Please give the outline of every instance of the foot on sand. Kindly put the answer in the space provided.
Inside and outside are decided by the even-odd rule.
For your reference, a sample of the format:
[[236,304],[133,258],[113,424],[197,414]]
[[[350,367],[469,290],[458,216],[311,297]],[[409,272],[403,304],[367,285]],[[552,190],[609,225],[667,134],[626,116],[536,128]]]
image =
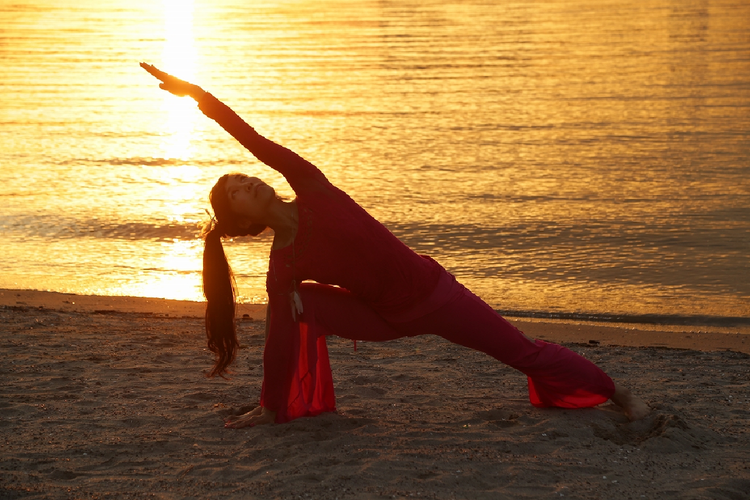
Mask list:
[[650,409],[645,402],[631,393],[631,391],[615,383],[615,392],[610,399],[618,406],[621,407],[624,413],[630,421],[634,421],[639,420],[647,416],[650,411]]

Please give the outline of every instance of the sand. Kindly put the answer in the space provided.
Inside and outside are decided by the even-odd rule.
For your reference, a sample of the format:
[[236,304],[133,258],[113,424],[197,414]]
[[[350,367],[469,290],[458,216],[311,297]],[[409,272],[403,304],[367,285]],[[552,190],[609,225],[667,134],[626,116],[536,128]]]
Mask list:
[[195,499],[226,498],[433,498],[438,499],[559,498],[750,499],[750,357],[745,335],[647,331],[590,325],[514,321],[528,334],[559,342],[595,361],[617,380],[635,389],[653,408],[650,417],[631,424],[611,403],[587,410],[536,409],[528,403],[524,376],[490,358],[431,336],[381,343],[359,342],[356,353],[348,340],[328,339],[339,412],[282,424],[239,430],[223,429],[222,417],[252,408],[258,399],[262,375],[263,307],[245,307],[238,322],[243,345],[232,380],[204,378],[212,358],[206,350],[200,304],[148,299],[95,297],[3,290],[0,296],[2,375],[0,394],[0,499],[134,498]]

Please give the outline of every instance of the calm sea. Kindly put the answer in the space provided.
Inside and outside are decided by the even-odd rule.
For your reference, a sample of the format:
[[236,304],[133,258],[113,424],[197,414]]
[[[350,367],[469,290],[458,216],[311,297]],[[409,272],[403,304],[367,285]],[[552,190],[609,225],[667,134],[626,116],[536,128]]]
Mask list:
[[[0,3],[0,287],[96,294],[200,299],[201,242],[196,235],[206,216],[208,190],[221,174],[238,170],[263,177],[285,195],[293,194],[280,176],[257,162],[188,100],[167,96],[137,64],[144,60],[199,83],[229,104],[260,132],[307,157],[415,250],[430,254],[497,309],[517,315],[680,324],[750,333],[750,2],[734,0],[577,1],[316,0],[296,1],[196,0],[31,0]],[[270,235],[227,243],[244,302],[265,302],[264,282]]]

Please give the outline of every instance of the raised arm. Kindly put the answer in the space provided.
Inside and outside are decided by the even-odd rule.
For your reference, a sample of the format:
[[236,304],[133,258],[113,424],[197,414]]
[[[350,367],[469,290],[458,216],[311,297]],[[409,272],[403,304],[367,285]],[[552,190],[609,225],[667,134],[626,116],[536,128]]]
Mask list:
[[266,138],[259,134],[230,108],[199,86],[180,79],[158,69],[154,66],[146,63],[140,63],[141,67],[162,82],[158,87],[177,96],[188,96],[194,99],[203,113],[214,120],[220,125],[257,158],[270,167],[280,172],[295,190],[313,180],[324,180],[325,178],[315,166],[292,151]]

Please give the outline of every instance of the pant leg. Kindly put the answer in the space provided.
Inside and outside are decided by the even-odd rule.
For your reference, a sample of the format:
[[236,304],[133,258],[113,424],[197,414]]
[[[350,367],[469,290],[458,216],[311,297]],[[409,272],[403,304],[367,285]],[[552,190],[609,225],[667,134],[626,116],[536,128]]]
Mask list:
[[299,290],[304,309],[303,321],[309,324],[311,329],[315,329],[317,335],[333,335],[351,340],[374,341],[385,341],[392,340],[406,336],[391,327],[385,320],[366,304],[346,290],[336,287],[314,283],[301,283]]
[[466,289],[463,294],[437,311],[415,321],[394,325],[403,335],[432,334],[438,335],[454,343],[484,352],[528,375],[529,394],[532,404],[542,407],[551,406],[574,408],[595,406],[609,399],[614,392],[614,383],[603,371],[590,361],[564,347],[540,340],[532,341],[475,295]]
[[277,412],[276,423],[286,422],[300,417],[317,415],[323,412],[335,411],[335,395],[326,342],[325,335],[335,335],[349,339],[381,341],[394,339],[403,336],[388,326],[380,316],[345,290],[325,285],[302,283],[299,288],[303,309],[298,326],[297,335],[292,335],[289,347],[293,359],[288,377],[288,385],[282,406]]

